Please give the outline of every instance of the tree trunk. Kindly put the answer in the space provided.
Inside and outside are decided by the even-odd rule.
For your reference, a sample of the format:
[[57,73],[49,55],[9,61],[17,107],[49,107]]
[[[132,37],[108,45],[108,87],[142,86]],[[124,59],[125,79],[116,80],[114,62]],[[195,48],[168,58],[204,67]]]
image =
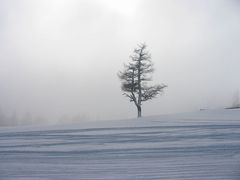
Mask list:
[[137,105],[138,113],[138,118],[140,118],[142,116],[141,111],[142,97],[142,93],[141,78],[141,67],[142,63],[141,65],[142,56],[141,53],[142,55],[142,50],[141,48],[140,56],[138,60],[138,67],[137,65],[138,69],[137,73],[138,77],[138,81],[137,79],[138,85],[138,91],[139,89],[138,98],[138,107]]
[[142,117],[142,115],[141,106],[137,106],[138,114],[138,118]]

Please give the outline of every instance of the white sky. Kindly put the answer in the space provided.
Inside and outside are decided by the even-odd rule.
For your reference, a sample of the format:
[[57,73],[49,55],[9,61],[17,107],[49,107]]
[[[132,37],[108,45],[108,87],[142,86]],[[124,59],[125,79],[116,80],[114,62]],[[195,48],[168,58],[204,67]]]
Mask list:
[[145,42],[152,56],[156,71],[153,75],[154,83],[165,83],[169,86],[163,95],[143,105],[143,115],[149,115],[198,110],[202,108],[217,108],[231,105],[233,98],[240,86],[239,78],[240,74],[240,3],[236,0],[184,0],[180,1],[176,0],[40,0],[0,0],[0,105],[3,112],[10,113],[15,112],[19,115],[29,113],[33,116],[44,116],[54,120],[68,116],[86,116],[90,119],[116,119],[136,117],[136,110],[134,105],[129,103],[128,99],[121,95],[120,82],[116,74],[123,68],[123,63],[129,61],[129,56],[138,43]]

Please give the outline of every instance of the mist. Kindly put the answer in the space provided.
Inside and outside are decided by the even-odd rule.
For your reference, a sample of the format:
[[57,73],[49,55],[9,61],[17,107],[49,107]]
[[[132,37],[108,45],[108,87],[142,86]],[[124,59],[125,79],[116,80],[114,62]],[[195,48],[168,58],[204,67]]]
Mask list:
[[138,43],[146,42],[156,70],[153,75],[153,83],[167,83],[168,87],[163,95],[143,105],[143,115],[146,116],[169,113],[175,113],[189,111],[197,111],[203,108],[223,108],[231,105],[239,89],[240,65],[240,3],[236,0],[201,0],[196,1],[186,0],[181,1],[173,0],[164,1],[154,0],[79,0],[40,0],[0,0],[0,125],[44,124],[67,123],[76,123],[82,121],[121,119],[136,117],[136,109],[122,94],[117,74],[122,68],[124,63],[129,62],[129,57]]

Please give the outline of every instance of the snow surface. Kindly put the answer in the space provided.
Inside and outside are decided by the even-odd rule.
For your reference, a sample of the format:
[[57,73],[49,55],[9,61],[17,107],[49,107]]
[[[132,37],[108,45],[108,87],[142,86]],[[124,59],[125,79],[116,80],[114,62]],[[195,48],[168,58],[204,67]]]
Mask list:
[[92,179],[121,179],[138,180],[159,179],[204,180],[213,179],[236,180],[240,179],[240,110],[209,110],[192,113],[187,113],[171,115],[154,116],[138,119],[133,119],[117,121],[93,122],[70,126],[34,127],[0,128],[0,180],[62,180],[81,179],[85,180]]

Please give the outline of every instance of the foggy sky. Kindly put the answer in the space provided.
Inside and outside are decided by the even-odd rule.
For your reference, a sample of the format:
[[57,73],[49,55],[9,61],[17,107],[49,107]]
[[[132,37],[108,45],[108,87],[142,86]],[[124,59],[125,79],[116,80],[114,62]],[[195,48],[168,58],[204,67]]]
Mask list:
[[220,108],[228,106],[233,102],[233,97],[240,88],[240,34],[240,3],[236,0],[181,0],[44,0],[0,0],[0,102],[1,112],[9,115],[13,114],[22,118],[31,116],[38,117],[45,117],[50,122],[62,121],[70,117],[77,121],[88,119],[93,120],[131,118],[136,116],[136,108],[122,94],[117,74],[123,67],[123,63],[129,62],[129,57],[138,43],[145,42],[151,54],[156,70],[153,75],[153,83],[164,83],[168,85],[164,95],[143,104],[143,116],[150,115],[198,110],[202,108]]

